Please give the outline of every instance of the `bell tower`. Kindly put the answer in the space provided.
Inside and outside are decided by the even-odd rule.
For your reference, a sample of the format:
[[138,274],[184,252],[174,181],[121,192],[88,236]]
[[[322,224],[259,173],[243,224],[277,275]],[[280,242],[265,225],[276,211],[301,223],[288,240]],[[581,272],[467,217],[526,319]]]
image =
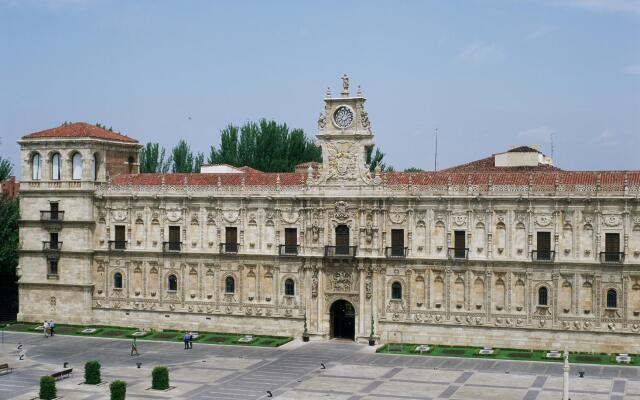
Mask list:
[[342,90],[339,97],[332,97],[330,90],[328,88],[325,98],[325,109],[320,115],[318,121],[318,131],[316,143],[321,147],[323,162],[317,184],[343,186],[353,186],[375,184],[379,182],[379,172],[374,176],[370,172],[366,162],[367,149],[373,145],[373,136],[368,115],[364,108],[365,99],[359,86],[355,96],[351,96],[349,90],[349,78],[346,74],[342,76]]

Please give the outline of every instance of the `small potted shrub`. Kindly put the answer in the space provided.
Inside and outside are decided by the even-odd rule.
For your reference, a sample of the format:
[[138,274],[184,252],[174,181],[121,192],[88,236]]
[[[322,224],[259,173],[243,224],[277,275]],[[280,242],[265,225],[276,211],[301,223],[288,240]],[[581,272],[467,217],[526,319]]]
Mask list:
[[372,314],[371,319],[371,328],[370,335],[368,341],[369,346],[373,346],[375,345],[374,330],[374,319]]
[[40,382],[39,399],[47,400],[51,400],[57,398],[55,380],[52,376],[41,376]]
[[152,374],[152,389],[159,390],[165,390],[169,388],[169,377],[168,368],[163,366],[158,366],[153,369]]
[[100,373],[101,365],[98,360],[88,361],[85,365],[85,384],[90,384],[95,385],[101,383],[101,371]]
[[126,382],[119,380],[114,380],[110,385],[110,392],[111,396],[110,397],[111,400],[125,400],[126,394]]
[[307,325],[307,321],[306,312],[304,315],[304,325],[303,334],[302,336],[303,342],[308,342],[309,340],[309,335]]

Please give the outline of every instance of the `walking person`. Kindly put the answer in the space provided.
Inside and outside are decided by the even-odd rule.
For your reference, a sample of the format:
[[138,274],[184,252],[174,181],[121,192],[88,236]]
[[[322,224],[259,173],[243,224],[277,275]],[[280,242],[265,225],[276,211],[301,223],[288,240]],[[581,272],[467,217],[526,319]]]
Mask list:
[[131,348],[130,356],[134,356],[134,352],[136,356],[139,356],[139,351],[138,353],[136,338],[134,337],[132,341]]
[[48,337],[49,329],[49,325],[48,321],[45,320],[43,323],[43,329],[44,337]]
[[55,324],[52,319],[51,321],[50,319],[49,323],[50,331],[50,336],[54,336],[54,332]]
[[189,332],[189,349],[192,349],[193,347],[193,332]]

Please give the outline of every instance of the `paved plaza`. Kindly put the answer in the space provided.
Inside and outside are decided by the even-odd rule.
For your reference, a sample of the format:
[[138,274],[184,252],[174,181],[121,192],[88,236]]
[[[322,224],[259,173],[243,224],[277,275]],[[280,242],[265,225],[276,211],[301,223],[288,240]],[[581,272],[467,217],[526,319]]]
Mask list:
[[[33,334],[5,332],[0,354],[0,364],[8,363],[15,368],[12,374],[0,376],[0,399],[29,399],[36,397],[39,377],[62,369],[64,361],[75,370],[73,376],[58,382],[58,394],[65,399],[108,399],[108,384],[93,386],[83,384],[83,367],[86,360],[97,359],[101,360],[103,380],[123,379],[128,383],[127,399],[171,398],[176,399],[265,399],[269,389],[275,398],[284,400],[319,399],[351,400],[464,399],[544,400],[562,398],[562,365],[558,363],[465,359],[375,354],[374,348],[349,342],[331,341],[304,343],[294,341],[280,348],[264,348],[194,344],[194,350],[184,350],[181,343],[139,341],[140,357],[129,356],[129,342],[122,340],[60,336],[48,338]],[[640,399],[640,368],[630,367],[572,365],[571,374],[571,399]],[[158,365],[169,366],[171,390],[164,392],[149,391],[152,368]],[[585,378],[577,377],[579,368],[585,370]],[[141,368],[137,369],[136,362],[142,362]]]

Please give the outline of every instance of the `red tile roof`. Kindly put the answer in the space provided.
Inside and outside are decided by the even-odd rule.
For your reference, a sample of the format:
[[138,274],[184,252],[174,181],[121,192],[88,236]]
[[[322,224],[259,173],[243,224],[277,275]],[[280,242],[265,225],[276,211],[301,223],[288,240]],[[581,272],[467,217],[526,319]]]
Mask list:
[[29,134],[23,137],[23,139],[44,138],[65,138],[69,137],[88,138],[96,138],[131,143],[138,143],[138,141],[127,136],[98,127],[97,126],[82,122],[77,122]]
[[[389,172],[382,175],[383,184],[387,186],[426,186],[441,187],[456,186],[460,187],[477,186],[478,190],[488,190],[489,186],[506,185],[529,186],[552,190],[556,185],[563,185],[565,191],[577,190],[576,186],[595,186],[599,183],[602,190],[610,190],[619,191],[624,189],[625,179],[628,186],[640,186],[640,171],[564,171],[530,172],[525,171],[488,173],[459,173],[438,171],[440,172]],[[122,175],[113,179],[112,184],[121,185],[159,186],[163,184],[169,186],[273,186],[290,187],[301,186],[305,184],[307,177],[307,173],[260,173],[228,174],[201,174],[197,173],[187,174],[182,173],[166,174],[138,174]]]

